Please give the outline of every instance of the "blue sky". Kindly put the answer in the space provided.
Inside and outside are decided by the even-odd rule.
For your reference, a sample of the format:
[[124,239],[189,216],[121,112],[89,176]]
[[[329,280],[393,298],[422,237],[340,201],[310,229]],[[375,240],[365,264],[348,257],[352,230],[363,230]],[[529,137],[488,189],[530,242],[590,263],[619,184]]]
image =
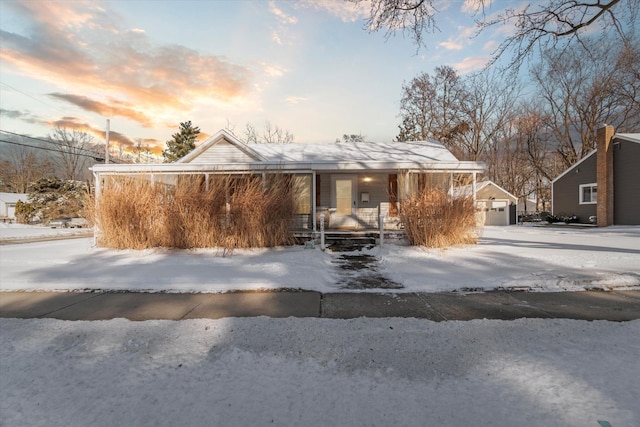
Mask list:
[[[246,123],[252,123],[259,131],[267,121],[293,133],[296,142],[330,142],[346,133],[361,133],[373,141],[391,141],[398,133],[401,86],[423,71],[432,72],[437,65],[452,65],[462,74],[482,67],[504,35],[499,27],[474,39],[472,1],[442,1],[437,19],[441,32],[426,36],[426,46],[418,50],[412,40],[398,33],[387,40],[384,33],[369,33],[364,29],[367,5],[360,8],[340,0],[306,1],[276,1],[256,0],[234,1],[21,1],[1,0],[0,5],[0,130],[38,136],[48,135],[53,124],[85,130],[101,140],[107,117],[111,122],[112,142],[128,149],[139,140],[160,149],[182,121],[190,120],[208,136],[229,125],[242,138]],[[500,0],[500,9],[512,3]],[[491,6],[486,13],[495,13]]]

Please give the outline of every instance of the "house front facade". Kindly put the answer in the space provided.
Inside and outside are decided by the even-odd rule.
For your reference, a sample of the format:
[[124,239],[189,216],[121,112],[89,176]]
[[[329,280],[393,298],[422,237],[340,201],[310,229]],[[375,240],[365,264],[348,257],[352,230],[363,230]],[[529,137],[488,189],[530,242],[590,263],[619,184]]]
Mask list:
[[615,134],[611,125],[598,130],[598,139],[597,148],[552,181],[552,212],[554,216],[567,215],[576,215],[580,223],[596,223],[600,226],[617,225],[640,225],[640,146],[640,133]]
[[400,228],[399,216],[402,202],[425,185],[437,185],[448,188],[465,179],[469,182],[475,181],[477,174],[484,172],[484,163],[458,161],[444,146],[435,142],[350,143],[344,142],[321,144],[246,144],[226,130],[221,130],[204,141],[193,151],[177,162],[168,164],[96,165],[92,168],[98,197],[102,188],[111,176],[143,176],[158,182],[171,183],[177,176],[190,175],[202,176],[205,184],[218,175],[254,175],[266,180],[267,174],[283,174],[291,176],[296,185],[298,204],[294,228],[299,231],[317,232],[320,228],[357,230],[378,228],[381,224],[386,229]]
[[0,193],[0,219],[9,220],[16,220],[15,211],[16,205],[19,200],[25,203],[28,201],[28,194],[20,193],[6,193],[2,192],[4,193]]

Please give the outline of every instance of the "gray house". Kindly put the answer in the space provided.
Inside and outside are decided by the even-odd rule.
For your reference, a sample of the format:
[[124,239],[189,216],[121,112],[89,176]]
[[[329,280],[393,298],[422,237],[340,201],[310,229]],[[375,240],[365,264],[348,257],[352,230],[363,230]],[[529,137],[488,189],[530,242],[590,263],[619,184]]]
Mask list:
[[581,223],[597,222],[598,226],[619,225],[640,225],[640,133],[614,134],[613,126],[606,126],[598,130],[597,141],[597,148],[552,181],[552,214],[557,215],[576,215]]
[[299,192],[298,196],[297,229],[317,233],[321,214],[326,228],[358,230],[378,228],[381,217],[385,229],[399,228],[399,212],[402,202],[429,182],[436,182],[449,188],[466,176],[468,182],[475,182],[477,174],[484,172],[485,166],[482,162],[459,161],[441,144],[433,141],[378,143],[374,142],[309,144],[296,143],[280,144],[246,144],[228,131],[221,130],[204,141],[193,151],[175,163],[126,165],[120,164],[95,165],[91,168],[95,178],[97,199],[110,176],[135,176],[170,185],[178,176],[193,175],[201,176],[205,185],[214,175],[245,175],[264,176],[274,173],[291,175]]

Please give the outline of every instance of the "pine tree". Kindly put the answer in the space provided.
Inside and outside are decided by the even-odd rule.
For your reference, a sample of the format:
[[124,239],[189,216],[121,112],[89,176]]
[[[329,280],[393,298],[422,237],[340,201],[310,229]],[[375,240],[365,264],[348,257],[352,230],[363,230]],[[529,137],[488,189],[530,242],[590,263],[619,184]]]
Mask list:
[[180,123],[180,131],[172,135],[172,139],[168,140],[166,143],[167,148],[162,153],[165,162],[174,162],[183,157],[193,150],[195,147],[195,142],[200,131],[200,127],[193,127],[191,121],[189,121]]

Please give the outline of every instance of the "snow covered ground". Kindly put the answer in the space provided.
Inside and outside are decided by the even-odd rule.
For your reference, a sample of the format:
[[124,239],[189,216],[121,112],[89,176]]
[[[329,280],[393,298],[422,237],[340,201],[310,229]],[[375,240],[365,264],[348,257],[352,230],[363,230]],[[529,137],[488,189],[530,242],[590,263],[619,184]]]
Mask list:
[[[425,319],[333,319],[257,317],[202,320],[133,322],[123,319],[89,322],[73,322],[50,319],[0,319],[0,426],[150,425],[303,426],[590,426],[635,427],[640,425],[640,321],[622,322],[541,319],[452,321],[436,323]],[[230,258],[215,250],[181,251],[168,250],[118,251],[93,248],[89,238],[0,246],[0,290],[124,289],[179,292],[290,287],[330,292],[348,291],[336,285],[342,272],[333,264],[337,254],[299,247],[235,252]],[[439,251],[389,245],[368,251],[379,259],[379,270],[405,287],[394,292],[527,287],[536,290],[579,290],[591,288],[640,289],[640,227],[579,228],[487,227],[479,245]]]
[[[346,274],[355,275],[368,273],[341,270],[335,265],[339,254],[300,246],[274,249],[237,250],[230,256],[223,256],[222,250],[206,249],[189,251],[164,249],[118,251],[92,247],[91,238],[0,246],[0,290],[78,290],[89,289],[182,292],[222,292],[232,290],[295,288],[325,292],[354,292],[339,286],[340,278]],[[394,292],[432,292],[462,290],[487,290],[499,288],[526,289],[537,291],[571,291],[589,289],[640,289],[640,227],[579,228],[511,226],[507,227],[486,227],[478,245],[452,248],[447,250],[426,249],[389,244],[363,251],[376,257],[378,272],[404,287]],[[5,232],[12,228],[0,228],[0,238],[4,238]],[[355,291],[362,292],[380,292],[374,288]]]
[[67,228],[53,228],[46,226],[2,223],[1,223],[0,224],[0,240],[7,242],[38,238],[63,237],[78,235],[84,235],[90,232],[90,229]]
[[316,319],[230,318],[219,320],[158,321],[134,322],[122,319],[88,322],[0,319],[0,423],[4,426],[268,426],[517,426],[634,427],[640,425],[640,321],[625,322],[525,319],[510,321],[433,322],[420,319]]

